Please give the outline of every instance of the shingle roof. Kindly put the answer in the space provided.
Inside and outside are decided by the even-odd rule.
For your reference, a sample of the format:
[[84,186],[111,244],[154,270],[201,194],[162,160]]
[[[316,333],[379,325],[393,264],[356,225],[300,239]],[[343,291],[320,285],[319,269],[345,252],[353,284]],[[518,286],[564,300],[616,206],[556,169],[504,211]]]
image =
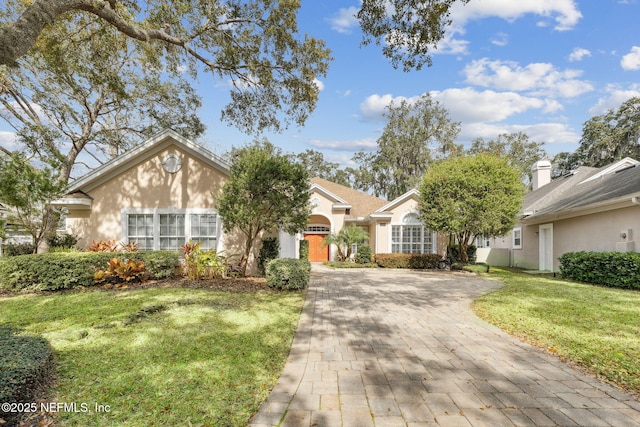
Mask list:
[[355,218],[362,217],[366,217],[388,203],[387,201],[354,189],[317,177],[315,177],[310,180],[312,184],[315,184],[343,199],[352,205],[351,212],[347,217]]
[[[556,179],[539,189],[528,194],[523,205],[522,214],[527,215],[527,220],[532,220],[552,214],[565,214],[594,206],[605,205],[610,202],[612,203],[628,197],[630,202],[631,197],[640,195],[640,165],[637,165],[596,177],[604,168],[599,169],[583,167],[577,169],[572,175]],[[595,179],[587,180],[595,176]]]

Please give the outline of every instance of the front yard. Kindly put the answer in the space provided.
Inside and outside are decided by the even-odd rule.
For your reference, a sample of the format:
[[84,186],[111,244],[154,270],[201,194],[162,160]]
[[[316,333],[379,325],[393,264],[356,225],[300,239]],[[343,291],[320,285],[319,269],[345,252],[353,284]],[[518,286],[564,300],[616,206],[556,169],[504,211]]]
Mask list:
[[90,412],[62,411],[57,415],[61,426],[152,426],[181,425],[208,426],[244,426],[276,382],[287,357],[304,298],[304,293],[286,293],[263,290],[255,292],[236,292],[202,289],[168,287],[143,289],[70,291],[63,293],[0,297],[0,321],[48,339],[54,348],[57,366],[57,383],[50,400],[67,403],[86,404]]
[[608,380],[636,394],[640,393],[640,292],[608,288],[512,272],[505,269],[492,268],[490,276],[501,280],[506,284],[501,290],[484,296],[474,302],[474,309],[479,316],[512,334],[569,360],[575,361],[587,370]]

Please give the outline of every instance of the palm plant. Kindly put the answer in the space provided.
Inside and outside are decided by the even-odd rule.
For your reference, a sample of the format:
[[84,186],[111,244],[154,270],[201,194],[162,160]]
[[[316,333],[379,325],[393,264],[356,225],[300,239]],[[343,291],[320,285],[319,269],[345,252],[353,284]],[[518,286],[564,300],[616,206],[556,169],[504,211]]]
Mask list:
[[324,238],[324,244],[327,245],[335,244],[338,250],[337,256],[339,261],[344,261],[350,258],[352,251],[353,244],[360,244],[365,242],[370,237],[364,229],[354,225],[350,225],[342,228],[337,234],[333,233]]

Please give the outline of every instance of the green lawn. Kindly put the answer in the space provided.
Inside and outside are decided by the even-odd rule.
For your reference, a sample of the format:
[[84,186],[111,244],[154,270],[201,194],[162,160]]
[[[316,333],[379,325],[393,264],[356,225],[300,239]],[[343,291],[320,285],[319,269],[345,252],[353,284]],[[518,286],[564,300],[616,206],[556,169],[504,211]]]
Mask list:
[[633,392],[640,393],[640,292],[607,288],[512,272],[504,269],[492,268],[489,276],[502,280],[506,284],[502,289],[484,296],[475,301],[473,306],[479,316],[509,332],[559,355],[578,363],[593,373],[600,375]]
[[59,402],[86,403],[92,411],[96,404],[109,406],[109,413],[60,413],[61,426],[124,426],[211,425],[240,426],[245,424],[276,383],[289,351],[304,298],[304,293],[232,293],[200,289],[160,288],[119,291],[98,291],[20,296],[0,298],[0,323],[8,322],[29,332],[40,334],[50,341],[55,351],[59,375],[54,398]]

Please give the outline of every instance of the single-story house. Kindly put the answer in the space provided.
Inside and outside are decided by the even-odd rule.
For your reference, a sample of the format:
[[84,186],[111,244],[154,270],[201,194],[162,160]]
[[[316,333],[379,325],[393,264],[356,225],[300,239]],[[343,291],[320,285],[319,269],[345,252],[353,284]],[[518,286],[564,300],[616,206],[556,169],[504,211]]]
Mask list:
[[[216,206],[216,196],[230,177],[229,167],[222,158],[171,130],[164,130],[143,143],[102,165],[69,185],[66,195],[52,204],[67,209],[66,230],[79,238],[79,247],[88,247],[94,241],[115,239],[126,243],[136,241],[142,250],[159,249],[178,250],[180,246],[191,239],[202,243],[202,247],[223,250],[228,254],[241,253],[240,235],[224,235]],[[310,183],[311,201],[309,223],[304,231],[294,236],[280,233],[281,257],[298,257],[300,239],[309,240],[312,261],[334,260],[336,249],[324,246],[321,242],[328,233],[338,233],[344,225],[355,224],[367,230],[373,253],[407,252],[420,253],[441,253],[444,240],[422,226],[417,215],[417,192],[413,190],[390,202],[366,194],[319,178],[313,178]]]
[[516,224],[506,245],[511,249],[511,265],[528,269],[555,272],[559,270],[559,257],[564,253],[578,251],[639,251],[640,247],[635,240],[640,232],[640,162],[630,158],[626,158],[601,168],[581,167],[567,175],[551,180],[551,163],[547,161],[537,162],[533,168],[533,190],[526,195]]

